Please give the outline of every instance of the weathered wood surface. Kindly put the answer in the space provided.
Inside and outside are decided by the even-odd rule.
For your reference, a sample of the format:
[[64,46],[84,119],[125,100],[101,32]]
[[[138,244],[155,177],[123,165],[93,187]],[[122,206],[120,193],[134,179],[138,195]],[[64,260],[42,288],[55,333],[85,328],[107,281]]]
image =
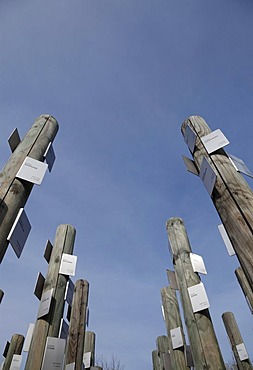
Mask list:
[[[182,322],[180,314],[178,302],[175,290],[170,287],[165,287],[161,289],[161,296],[165,319],[167,334],[168,338],[168,342],[170,353],[171,362],[174,370],[184,370],[188,369],[184,352],[185,340]],[[173,349],[171,336],[170,330],[174,329],[180,327],[182,334],[184,343],[182,347]]]
[[64,293],[66,288],[67,278],[63,279],[61,275],[59,275],[59,270],[63,253],[71,254],[73,251],[74,243],[76,232],[74,227],[70,225],[64,224],[57,227],[56,234],[52,254],[49,262],[48,271],[43,289],[43,293],[53,288],[53,298],[51,303],[50,310],[48,314],[38,319],[35,324],[33,335],[25,366],[25,370],[40,370],[42,365],[43,356],[46,342],[48,336],[58,337],[61,319],[63,315],[64,305]]
[[161,370],[165,369],[165,365],[164,356],[165,353],[169,353],[170,352],[169,343],[168,337],[164,335],[157,337],[156,342],[158,352],[160,367]]
[[152,358],[153,370],[161,370],[160,365],[160,360],[158,354],[158,350],[154,350],[153,352],[152,350]]
[[3,369],[1,370],[9,370],[12,360],[14,354],[21,355],[24,342],[24,336],[19,334],[14,334],[11,339],[6,358],[4,362]]
[[19,179],[15,177],[23,162],[27,156],[39,160],[43,160],[43,156],[47,147],[50,142],[53,142],[58,130],[58,123],[52,116],[46,115],[41,115],[35,122],[22,141],[15,150],[2,170],[0,174],[0,262],[2,261],[8,246],[7,238],[20,208],[24,207],[27,201],[33,187],[33,184],[27,181]]
[[196,133],[197,137],[195,148],[193,155],[195,163],[199,171],[204,156],[218,177],[217,178],[212,196],[213,203],[222,221],[230,239],[239,261],[252,289],[253,289],[253,198],[253,194],[247,183],[241,175],[236,171],[224,149],[220,149],[210,154],[208,154],[201,140],[202,137],[210,133],[211,131],[204,119],[198,116],[191,116],[182,124],[181,131],[184,136],[187,124]]
[[244,294],[249,307],[252,314],[253,314],[253,292],[245,275],[241,267],[240,267],[235,270],[235,274],[241,287]]
[[190,255],[191,249],[187,233],[181,218],[171,218],[167,223],[166,227],[170,244],[173,251],[174,267],[177,277],[182,305],[184,313],[184,317],[187,329],[194,362],[196,370],[205,370],[210,369],[221,370],[225,370],[225,366],[214,330],[209,312],[209,310],[207,309],[194,313],[193,312],[187,288],[200,283],[200,279],[197,273],[194,272],[190,261]]
[[245,360],[241,361],[236,348],[236,345],[243,343],[244,343],[235,318],[232,312],[226,312],[222,314],[222,319],[228,335],[233,353],[238,367],[238,370],[252,370],[252,366],[250,360]]
[[66,349],[65,364],[65,369],[67,364],[75,363],[74,370],[82,370],[83,356],[84,346],[84,342],[86,323],[86,314],[88,302],[89,283],[85,280],[80,279],[76,282],[75,286],[70,319],[69,332]]
[[94,366],[95,364],[95,345],[96,337],[95,333],[90,331],[86,331],[85,333],[84,348],[84,353],[92,352],[91,353],[91,359],[90,366]]

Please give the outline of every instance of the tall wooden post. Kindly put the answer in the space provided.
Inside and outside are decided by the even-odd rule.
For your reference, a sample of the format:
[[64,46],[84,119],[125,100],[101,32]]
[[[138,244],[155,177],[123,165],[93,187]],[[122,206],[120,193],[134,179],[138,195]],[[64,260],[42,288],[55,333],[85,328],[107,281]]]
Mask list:
[[49,263],[48,272],[46,277],[42,294],[53,289],[53,293],[52,300],[48,314],[37,319],[34,329],[31,343],[25,367],[25,370],[40,370],[42,365],[44,351],[46,343],[47,337],[50,336],[49,333],[54,334],[57,338],[58,336],[64,305],[63,301],[64,297],[63,291],[66,289],[66,283],[59,274],[59,270],[63,253],[72,254],[73,250],[76,231],[72,225],[60,225],[57,229],[51,257]]
[[24,336],[19,334],[16,334],[12,336],[9,348],[8,349],[7,355],[4,362],[3,369],[4,370],[9,370],[10,368],[13,357],[13,355],[21,355],[24,342]]
[[196,370],[210,369],[225,370],[225,367],[216,337],[209,312],[208,308],[194,313],[192,307],[190,297],[188,292],[188,288],[200,283],[200,279],[197,273],[194,272],[191,264],[190,257],[191,248],[185,228],[182,219],[178,218],[171,218],[166,225],[168,236],[173,255],[174,263],[174,268],[176,273],[184,314],[185,322],[187,327],[194,363]]
[[192,155],[198,172],[199,172],[202,164],[203,158],[205,158],[217,176],[211,198],[221,219],[235,251],[242,268],[249,282],[251,289],[253,289],[253,215],[252,211],[253,207],[253,193],[245,180],[236,170],[230,160],[224,149],[220,149],[208,154],[201,137],[211,133],[211,131],[204,119],[198,116],[192,116],[183,122],[181,130],[184,137],[186,134],[187,125],[193,131],[196,136],[196,140]]
[[82,370],[83,359],[84,343],[85,332],[86,324],[86,314],[88,302],[88,298],[89,284],[86,280],[81,279],[76,282],[75,286],[70,319],[69,334],[67,342],[66,350],[65,363],[65,370],[67,365],[71,364],[75,364],[73,370]]
[[241,267],[240,267],[235,270],[235,274],[241,287],[244,294],[247,302],[249,306],[251,312],[253,315],[253,292],[243,271]]
[[84,353],[89,353],[91,354],[90,361],[90,366],[94,366],[95,364],[95,341],[96,337],[94,332],[87,331],[85,332],[84,349]]
[[[187,370],[188,368],[186,364],[186,360],[184,352],[185,346],[185,339],[184,334],[183,327],[180,314],[179,307],[176,295],[176,291],[170,287],[165,287],[161,289],[161,294],[162,302],[164,313],[167,332],[170,355],[172,366],[174,370]],[[171,334],[171,330],[175,329],[179,327],[181,332],[182,338],[182,346],[178,348],[173,349]]]
[[162,370],[170,370],[166,364],[166,358],[165,360],[166,353],[170,358],[169,342],[168,337],[164,335],[163,336],[159,336],[156,341],[158,353],[159,358],[160,368]]
[[240,345],[244,345],[239,329],[234,316],[232,312],[226,312],[222,314],[222,316],[223,322],[227,332],[230,342],[233,353],[239,370],[251,370],[253,369],[249,358],[242,360],[240,358]]
[[42,161],[46,150],[50,142],[53,142],[58,130],[58,123],[52,116],[46,115],[41,115],[35,122],[22,141],[17,147],[0,173],[0,263],[2,262],[9,243],[7,240],[8,235],[20,209],[23,208],[27,201],[33,187],[33,184],[27,181],[16,178],[17,173],[25,159],[28,156],[34,159]]

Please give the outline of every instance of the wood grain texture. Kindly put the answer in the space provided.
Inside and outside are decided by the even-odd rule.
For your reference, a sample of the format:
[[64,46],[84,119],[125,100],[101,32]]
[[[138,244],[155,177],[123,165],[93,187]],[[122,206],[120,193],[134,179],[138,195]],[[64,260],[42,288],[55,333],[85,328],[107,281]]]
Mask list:
[[169,353],[170,350],[169,345],[169,341],[167,336],[163,335],[156,338],[156,344],[158,352],[160,367],[161,370],[164,369],[165,369],[164,357],[163,354],[168,353]]
[[93,366],[95,365],[95,345],[96,337],[95,333],[90,331],[86,331],[85,333],[84,348],[84,353],[91,352],[91,360],[90,365]]
[[220,149],[210,154],[208,154],[201,140],[202,137],[210,133],[211,131],[204,119],[198,116],[190,116],[182,125],[181,130],[183,135],[185,135],[186,126],[189,125],[194,132],[196,133],[197,137],[195,149],[193,155],[195,163],[199,171],[204,156],[218,177],[217,178],[212,196],[213,203],[224,225],[242,268],[247,278],[252,290],[253,288],[253,198],[253,194],[247,183],[241,175],[236,171],[224,149]]
[[184,346],[180,348],[173,349],[170,330],[180,327],[182,333],[184,345],[185,345],[185,340],[182,322],[180,314],[179,307],[175,290],[170,287],[165,287],[161,289],[161,296],[165,319],[170,355],[172,365],[174,370],[184,370],[188,369],[186,362],[184,351]]
[[39,370],[41,369],[46,341],[48,336],[53,336],[58,337],[60,325],[60,321],[62,317],[64,301],[64,297],[63,293],[64,287],[59,272],[60,265],[63,253],[72,254],[76,231],[73,226],[64,224],[57,227],[54,245],[49,263],[48,270],[43,289],[43,293],[53,288],[53,297],[49,313],[46,315],[38,319],[35,324],[33,335],[25,366],[25,370]]
[[21,355],[24,342],[24,336],[19,334],[14,334],[11,339],[6,358],[4,362],[3,369],[4,370],[9,370],[12,360],[14,354]]
[[187,288],[200,283],[200,279],[197,273],[194,272],[190,261],[190,255],[191,249],[187,233],[181,218],[171,218],[167,223],[166,227],[169,241],[174,252],[174,267],[176,274],[179,287],[180,295],[184,313],[184,317],[192,352],[193,359],[196,370],[205,370],[210,369],[221,370],[225,370],[225,365],[223,361],[208,309],[207,309],[194,313],[193,312]]
[[152,350],[152,360],[153,370],[161,370],[160,365],[160,360],[158,354],[158,350],[154,350],[153,352]]
[[228,335],[233,353],[239,370],[252,370],[252,366],[250,360],[245,360],[241,361],[238,354],[236,347],[236,345],[243,343],[244,343],[235,318],[232,312],[226,312],[222,314],[222,319]]
[[24,207],[27,201],[33,187],[33,184],[27,181],[16,178],[16,175],[26,157],[28,156],[38,160],[43,160],[43,156],[47,147],[50,142],[53,142],[58,130],[58,123],[52,116],[46,115],[41,115],[35,122],[22,141],[15,150],[2,170],[0,174],[0,262],[2,261],[8,245],[7,238],[20,208]]
[[66,349],[65,366],[72,363],[75,363],[75,367],[74,370],[82,370],[83,356],[84,346],[84,342],[86,323],[86,314],[88,302],[89,283],[85,280],[80,279],[76,282],[75,286],[70,319],[69,332]]
[[253,292],[245,275],[241,267],[240,267],[235,270],[235,274],[241,287],[246,299],[248,305],[252,314],[253,314]]

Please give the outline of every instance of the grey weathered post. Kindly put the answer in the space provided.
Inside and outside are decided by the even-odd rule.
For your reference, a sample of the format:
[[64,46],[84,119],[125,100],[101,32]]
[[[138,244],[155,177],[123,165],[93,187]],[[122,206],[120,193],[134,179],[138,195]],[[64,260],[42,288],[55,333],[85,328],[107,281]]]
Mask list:
[[13,355],[21,355],[24,342],[24,336],[19,334],[16,334],[12,336],[9,348],[8,349],[7,355],[4,362],[3,369],[4,370],[9,370],[13,357]]
[[52,254],[49,262],[48,271],[44,284],[43,293],[53,289],[52,301],[50,307],[49,313],[37,319],[35,326],[29,351],[25,367],[25,370],[40,370],[42,365],[43,357],[46,341],[48,336],[58,336],[64,305],[63,301],[64,297],[63,291],[65,291],[66,285],[66,279],[62,281],[62,278],[59,274],[59,270],[63,253],[70,254],[73,252],[75,236],[76,232],[73,226],[65,224],[58,226],[56,233]]
[[239,370],[252,370],[252,366],[249,358],[247,359],[241,360],[239,354],[237,346],[243,344],[244,344],[237,324],[234,316],[232,312],[226,312],[222,314],[222,316],[223,322],[227,332],[230,342],[233,353]]
[[160,368],[162,370],[169,370],[171,369],[167,369],[167,367],[165,363],[165,356],[167,353],[168,357],[170,352],[169,345],[169,341],[167,336],[163,335],[164,336],[159,336],[156,341],[158,353],[159,358]]
[[217,177],[214,186],[211,197],[214,205],[222,221],[243,270],[249,282],[251,289],[253,289],[253,197],[253,193],[245,180],[236,170],[230,160],[224,149],[217,150],[209,154],[203,144],[202,137],[211,133],[211,131],[204,119],[198,116],[192,116],[183,122],[181,129],[183,136],[185,136],[187,126],[196,134],[196,140],[192,155],[198,172],[200,172],[200,170],[204,156]]
[[75,286],[70,319],[69,334],[66,347],[65,364],[65,370],[67,365],[75,363],[73,370],[82,370],[83,359],[84,343],[85,332],[86,324],[86,314],[88,302],[89,283],[85,280],[80,279],[76,282]]
[[51,115],[41,115],[35,122],[24,138],[19,144],[2,170],[0,174],[0,263],[2,262],[9,243],[7,240],[8,235],[20,209],[23,208],[27,201],[33,187],[33,184],[24,180],[16,178],[16,175],[22,164],[27,156],[37,160],[43,161],[45,152],[50,142],[53,142],[58,130],[58,123]]
[[249,306],[251,312],[253,315],[253,292],[243,271],[241,267],[240,267],[235,270],[235,274],[241,287],[244,294],[247,302]]
[[87,331],[85,332],[84,349],[84,353],[89,353],[90,351],[91,355],[90,362],[90,366],[94,366],[95,364],[95,341],[96,337],[94,332]]
[[[188,369],[184,352],[185,342],[183,327],[180,314],[179,307],[176,295],[176,291],[170,287],[165,287],[161,289],[161,295],[164,314],[167,332],[169,348],[170,352],[170,356],[173,369],[178,370],[184,370]],[[179,327],[180,328],[182,335],[183,342],[183,346],[178,348],[173,349],[172,342],[171,334],[171,330]]]
[[160,367],[160,360],[158,354],[158,350],[154,350],[153,352],[152,350],[152,358],[153,370],[161,370]]
[[188,290],[188,288],[200,283],[200,279],[197,273],[194,272],[191,264],[190,257],[191,248],[185,228],[182,219],[178,218],[171,218],[167,223],[166,227],[171,248],[173,255],[174,265],[183,308],[185,321],[187,329],[192,352],[193,359],[196,370],[210,369],[221,370],[225,370],[225,367],[216,337],[209,312],[208,308],[194,313],[192,307]]

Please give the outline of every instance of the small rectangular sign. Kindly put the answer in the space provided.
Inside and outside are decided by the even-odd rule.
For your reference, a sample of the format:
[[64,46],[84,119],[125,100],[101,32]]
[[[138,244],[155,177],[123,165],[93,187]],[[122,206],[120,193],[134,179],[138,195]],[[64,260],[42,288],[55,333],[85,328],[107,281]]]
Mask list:
[[32,158],[28,157],[26,157],[18,172],[16,176],[18,178],[20,178],[35,184],[40,185],[41,184],[45,174],[48,167],[48,165],[47,164]]
[[192,154],[194,151],[194,150],[196,142],[197,135],[196,134],[191,128],[188,124],[186,127],[184,139],[188,147]]
[[221,225],[218,225],[218,228],[224,243],[227,249],[229,255],[231,256],[235,255],[235,251],[230,240],[228,235],[223,224],[219,224]]
[[12,360],[9,370],[19,370],[21,366],[22,360],[22,356],[20,355],[14,354]]
[[41,299],[38,316],[38,318],[45,316],[49,312],[54,289],[53,288],[43,293]]
[[77,260],[77,256],[72,255],[63,253],[59,272],[61,274],[74,276],[75,274]]
[[217,129],[209,134],[202,137],[201,136],[201,140],[208,153],[208,154],[212,153],[217,150],[229,144],[229,142],[227,138],[225,136],[220,129]]
[[203,159],[200,170],[200,174],[199,175],[210,196],[211,196],[213,191],[217,176],[216,175],[212,168],[205,157],[203,157]]
[[194,161],[189,158],[185,156],[182,156],[186,167],[188,172],[190,172],[194,174],[195,175],[199,176],[198,170],[196,166]]
[[41,370],[57,370],[62,369],[63,362],[64,358],[65,345],[66,343],[65,339],[51,337],[47,337],[43,361]]
[[236,347],[239,357],[241,361],[248,359],[249,357],[244,343],[243,343],[236,345]]
[[207,273],[206,269],[202,256],[192,253],[190,253],[190,259],[193,269],[194,273],[195,272],[201,273],[206,275]]
[[182,332],[180,327],[176,327],[178,328],[171,329],[170,332],[172,343],[173,350],[174,349],[179,348],[183,346],[184,345],[183,341]]
[[65,370],[74,370],[75,368],[75,361],[74,363],[68,364],[66,365]]
[[74,292],[74,284],[70,278],[69,278],[66,289],[65,296],[64,298],[66,302],[70,305],[72,305],[73,296]]
[[46,161],[46,162],[48,165],[49,172],[53,171],[52,170],[52,168],[56,158],[55,155],[55,153],[53,147],[52,142],[50,142],[45,152],[44,157]]
[[83,356],[83,363],[85,368],[90,368],[91,362],[91,352],[85,352]]
[[203,283],[200,283],[198,284],[188,288],[188,291],[192,307],[194,313],[205,309],[209,308],[210,306],[208,299]]
[[164,322],[165,320],[166,322],[165,315],[164,306],[161,304],[161,309]]
[[24,208],[20,208],[20,209],[12,227],[8,236],[7,239],[11,244],[14,251],[19,259],[21,255],[25,244],[28,237],[31,229],[31,225],[25,212]]
[[11,150],[13,153],[21,141],[18,130],[19,129],[15,128],[8,139],[8,142]]
[[44,256],[45,260],[49,263],[53,247],[53,246],[50,241],[51,240],[47,240],[46,246],[45,247]]
[[43,290],[45,281],[45,277],[39,272],[37,278],[34,290],[34,294],[40,301],[42,294]]
[[30,323],[28,329],[25,339],[24,345],[23,347],[23,351],[25,352],[29,352],[29,350],[32,338],[34,327],[34,323]]
[[229,158],[231,162],[237,171],[246,175],[252,178],[253,178],[253,175],[242,159],[236,157],[230,154],[229,153]]
[[63,318],[62,317],[61,321],[59,333],[59,338],[66,339],[67,341],[69,330],[69,326]]

